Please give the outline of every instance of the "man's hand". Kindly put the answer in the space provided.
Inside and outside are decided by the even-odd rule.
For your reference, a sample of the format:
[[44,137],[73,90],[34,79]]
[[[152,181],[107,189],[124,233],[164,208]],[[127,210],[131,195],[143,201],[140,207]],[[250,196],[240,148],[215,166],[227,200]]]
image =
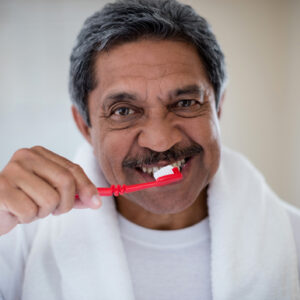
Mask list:
[[[21,149],[15,152],[11,159],[4,169],[0,173],[0,235],[7,233],[20,223],[29,223],[40,218],[44,218],[51,213],[57,215],[65,213],[69,211],[73,208],[99,208],[102,204],[96,188],[86,175],[80,166],[40,146],[37,146],[30,149]],[[76,192],[79,196],[80,200],[75,200]]]

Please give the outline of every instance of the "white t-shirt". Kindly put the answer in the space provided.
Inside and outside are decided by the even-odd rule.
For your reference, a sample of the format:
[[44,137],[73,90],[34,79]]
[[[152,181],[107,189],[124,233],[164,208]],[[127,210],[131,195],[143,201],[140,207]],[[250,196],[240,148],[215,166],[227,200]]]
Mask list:
[[184,229],[174,230],[153,230],[139,226],[129,221],[119,214],[119,219],[122,239],[124,244],[130,270],[136,300],[149,300],[158,299],[163,300],[186,299],[192,300],[197,299],[203,299],[207,300],[212,299],[211,291],[210,268],[210,230],[208,217],[203,220],[199,223]]

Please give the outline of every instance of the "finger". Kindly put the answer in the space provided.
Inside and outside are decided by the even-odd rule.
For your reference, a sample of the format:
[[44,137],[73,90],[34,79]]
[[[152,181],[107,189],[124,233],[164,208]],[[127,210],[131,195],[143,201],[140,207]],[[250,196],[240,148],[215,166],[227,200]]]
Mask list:
[[83,203],[80,199],[77,199],[75,198],[74,204],[73,208],[77,209],[81,209],[90,208],[88,207],[87,206],[87,205]]
[[[10,188],[6,188],[5,192],[0,191],[0,196],[1,200],[0,205],[0,211],[8,213],[16,217],[19,224],[20,223],[29,223],[36,220],[39,208],[25,193],[17,189],[9,187]],[[13,220],[8,217],[7,216],[6,221]]]
[[[16,180],[18,180],[18,186],[28,193],[35,199],[42,209],[41,216],[43,216],[55,205],[54,210],[56,207],[56,214],[67,212],[73,207],[75,190],[75,181],[71,173],[66,170],[65,169],[40,155],[33,152],[26,153],[27,159],[17,157],[5,167],[5,171],[6,177],[16,184]],[[43,198],[39,197],[39,192],[42,193]],[[54,192],[59,194],[58,198],[54,193]],[[47,188],[47,182],[51,189]],[[24,169],[28,171],[24,173]],[[32,173],[31,177],[28,173]],[[39,179],[35,177],[40,177],[40,181]]]
[[[59,205],[55,214],[59,214],[63,212],[63,207],[69,206],[69,202],[70,203],[74,204],[75,193],[76,189],[76,182],[75,178],[70,171],[66,168],[58,164],[54,161],[35,151],[27,149],[22,149],[22,152],[18,155],[14,155],[14,162],[16,162],[31,172],[33,172],[38,176],[42,178],[46,181],[52,186],[57,189],[60,195],[60,201]],[[92,208],[97,208],[100,206],[96,206],[92,203],[87,202],[85,205]],[[9,168],[11,168],[10,163],[7,167],[6,173],[10,172]],[[16,170],[12,170],[11,173],[14,174]]]
[[38,217],[43,218],[47,216],[58,208],[60,207],[61,213],[65,213],[72,209],[73,205],[72,192],[70,198],[68,195],[64,195],[64,191],[60,194],[57,189],[52,186],[47,182],[30,171],[24,168],[20,163],[16,162],[11,162],[9,166],[7,167],[6,172],[8,179],[12,174],[13,178],[13,183],[15,187],[20,189],[27,195],[37,204],[39,208]]
[[76,191],[78,194],[80,199],[83,203],[89,207],[94,208],[99,208],[101,205],[101,199],[99,195],[96,187],[90,180],[79,165],[75,164],[67,159],[52,152],[42,147],[37,146],[32,148],[35,151],[44,157],[59,165],[67,170],[72,174],[75,179],[76,185]]
[[18,224],[18,220],[17,217],[6,211],[0,211],[0,236],[5,234],[9,232],[11,230]]

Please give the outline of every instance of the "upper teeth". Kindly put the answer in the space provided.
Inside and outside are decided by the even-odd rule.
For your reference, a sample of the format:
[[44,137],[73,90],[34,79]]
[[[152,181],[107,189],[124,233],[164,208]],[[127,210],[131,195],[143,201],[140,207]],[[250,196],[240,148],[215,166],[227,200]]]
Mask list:
[[[161,167],[142,167],[143,172],[150,174],[152,174],[157,171],[161,168],[163,167],[163,166]],[[185,159],[181,159],[183,160],[177,161],[171,164],[171,166],[180,168],[185,163]]]

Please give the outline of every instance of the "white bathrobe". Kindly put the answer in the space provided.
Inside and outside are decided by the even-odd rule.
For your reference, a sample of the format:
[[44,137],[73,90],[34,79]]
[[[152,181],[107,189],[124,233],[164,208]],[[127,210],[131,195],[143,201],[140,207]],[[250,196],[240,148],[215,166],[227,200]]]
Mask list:
[[[279,200],[266,184],[263,178],[245,158],[227,149],[223,149],[220,168],[209,186],[208,195],[209,221],[211,233],[211,269],[212,295],[214,300],[300,300],[298,265],[299,263],[300,219],[299,211]],[[0,299],[11,300],[94,300],[98,299],[117,300],[134,300],[134,295],[129,270],[121,238],[115,205],[112,197],[104,197],[102,209],[96,210],[74,210],[58,217],[51,216],[31,224],[18,226],[8,234],[0,237]],[[107,185],[89,146],[85,145],[78,153],[76,160],[83,168],[94,183],[98,186]]]

